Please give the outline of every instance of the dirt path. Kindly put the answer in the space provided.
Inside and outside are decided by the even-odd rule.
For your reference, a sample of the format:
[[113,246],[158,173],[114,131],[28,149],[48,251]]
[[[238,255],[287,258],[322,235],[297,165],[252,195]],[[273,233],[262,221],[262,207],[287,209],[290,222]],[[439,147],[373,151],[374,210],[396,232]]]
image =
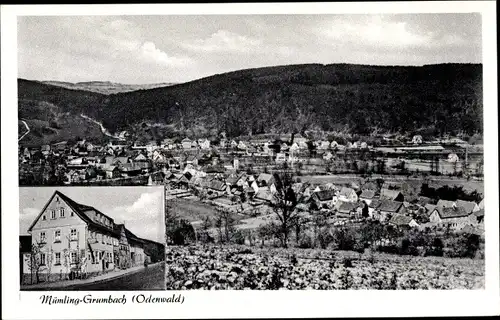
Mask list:
[[18,138],[18,142],[22,140],[30,131],[30,129],[27,123],[25,122],[27,121],[21,120],[20,120],[25,126],[27,130],[22,136]]

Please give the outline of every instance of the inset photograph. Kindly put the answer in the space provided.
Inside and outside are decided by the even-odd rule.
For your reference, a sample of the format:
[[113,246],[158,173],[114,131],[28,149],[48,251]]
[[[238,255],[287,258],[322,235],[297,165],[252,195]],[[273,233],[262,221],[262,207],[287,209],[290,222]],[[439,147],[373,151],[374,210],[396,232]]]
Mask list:
[[20,249],[19,254],[21,290],[29,291],[46,290],[103,290],[107,291],[120,290],[164,290],[164,256],[165,252],[164,237],[164,194],[163,187],[29,187],[19,189]]

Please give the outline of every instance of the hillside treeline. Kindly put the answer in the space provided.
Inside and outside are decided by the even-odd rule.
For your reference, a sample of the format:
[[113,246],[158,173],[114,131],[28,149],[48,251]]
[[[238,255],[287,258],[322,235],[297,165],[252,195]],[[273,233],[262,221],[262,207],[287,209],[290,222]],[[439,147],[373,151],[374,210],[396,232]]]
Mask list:
[[23,99],[40,100],[52,103],[70,112],[82,112],[102,121],[105,126],[112,131],[126,128],[130,125],[146,120],[176,125],[177,130],[187,131],[193,128],[219,133],[224,131],[230,136],[271,132],[285,132],[315,129],[330,131],[348,131],[352,133],[365,134],[376,132],[417,132],[421,130],[432,130],[435,135],[463,133],[471,134],[482,131],[482,64],[446,64],[415,67],[370,66],[341,64],[319,65],[296,65],[243,70],[213,76],[173,86],[108,95],[67,89],[19,79],[19,97]]

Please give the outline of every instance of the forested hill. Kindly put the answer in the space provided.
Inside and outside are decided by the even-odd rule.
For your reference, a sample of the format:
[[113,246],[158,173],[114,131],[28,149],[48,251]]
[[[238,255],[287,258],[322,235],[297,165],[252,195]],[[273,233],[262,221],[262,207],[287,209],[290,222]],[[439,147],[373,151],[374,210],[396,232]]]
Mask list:
[[440,133],[451,133],[463,130],[470,133],[482,130],[482,64],[445,64],[414,67],[390,66],[375,66],[340,64],[331,65],[309,64],[259,68],[238,71],[216,75],[190,82],[166,87],[107,95],[78,90],[72,90],[19,79],[19,98],[49,102],[71,112],[82,112],[102,121],[107,128],[113,131],[144,120],[173,124],[179,129],[186,130],[195,127],[219,132],[223,131],[232,136],[250,133],[300,131],[306,129],[339,130],[345,129],[361,134],[376,131],[413,131],[424,128],[439,128]]

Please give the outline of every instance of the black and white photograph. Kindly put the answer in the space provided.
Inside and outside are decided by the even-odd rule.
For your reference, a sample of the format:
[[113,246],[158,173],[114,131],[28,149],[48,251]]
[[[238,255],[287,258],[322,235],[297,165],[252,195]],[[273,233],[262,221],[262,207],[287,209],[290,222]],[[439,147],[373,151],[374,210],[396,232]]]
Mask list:
[[[482,110],[481,15],[465,14],[228,16],[216,17],[179,17],[183,26],[204,25],[203,32],[209,35],[196,41],[182,40],[186,52],[207,63],[215,75],[165,88],[158,104],[175,130],[169,137],[168,151],[177,163],[168,167],[165,177],[168,213],[167,288],[178,290],[189,289],[479,289],[484,288],[484,232]],[[216,26],[211,30],[199,21],[211,22]],[[285,64],[309,60],[315,64]],[[143,25],[131,18],[126,24]],[[258,32],[264,29],[273,31],[265,34]],[[224,73],[228,68],[241,70]]]
[[20,188],[20,227],[19,246],[21,290],[71,291],[100,290],[110,291],[117,290],[164,290],[164,213],[163,188],[155,187],[134,188],[130,187],[65,187],[57,188],[49,187],[31,188]]
[[[402,2],[367,3],[250,3],[5,6],[1,7],[2,75],[2,261],[19,261],[4,266],[2,286],[14,294],[7,301],[11,318],[62,317],[141,318],[340,317],[493,315],[500,288],[498,266],[498,120],[495,13],[491,1]],[[82,312],[68,313],[70,304],[80,305]]]

